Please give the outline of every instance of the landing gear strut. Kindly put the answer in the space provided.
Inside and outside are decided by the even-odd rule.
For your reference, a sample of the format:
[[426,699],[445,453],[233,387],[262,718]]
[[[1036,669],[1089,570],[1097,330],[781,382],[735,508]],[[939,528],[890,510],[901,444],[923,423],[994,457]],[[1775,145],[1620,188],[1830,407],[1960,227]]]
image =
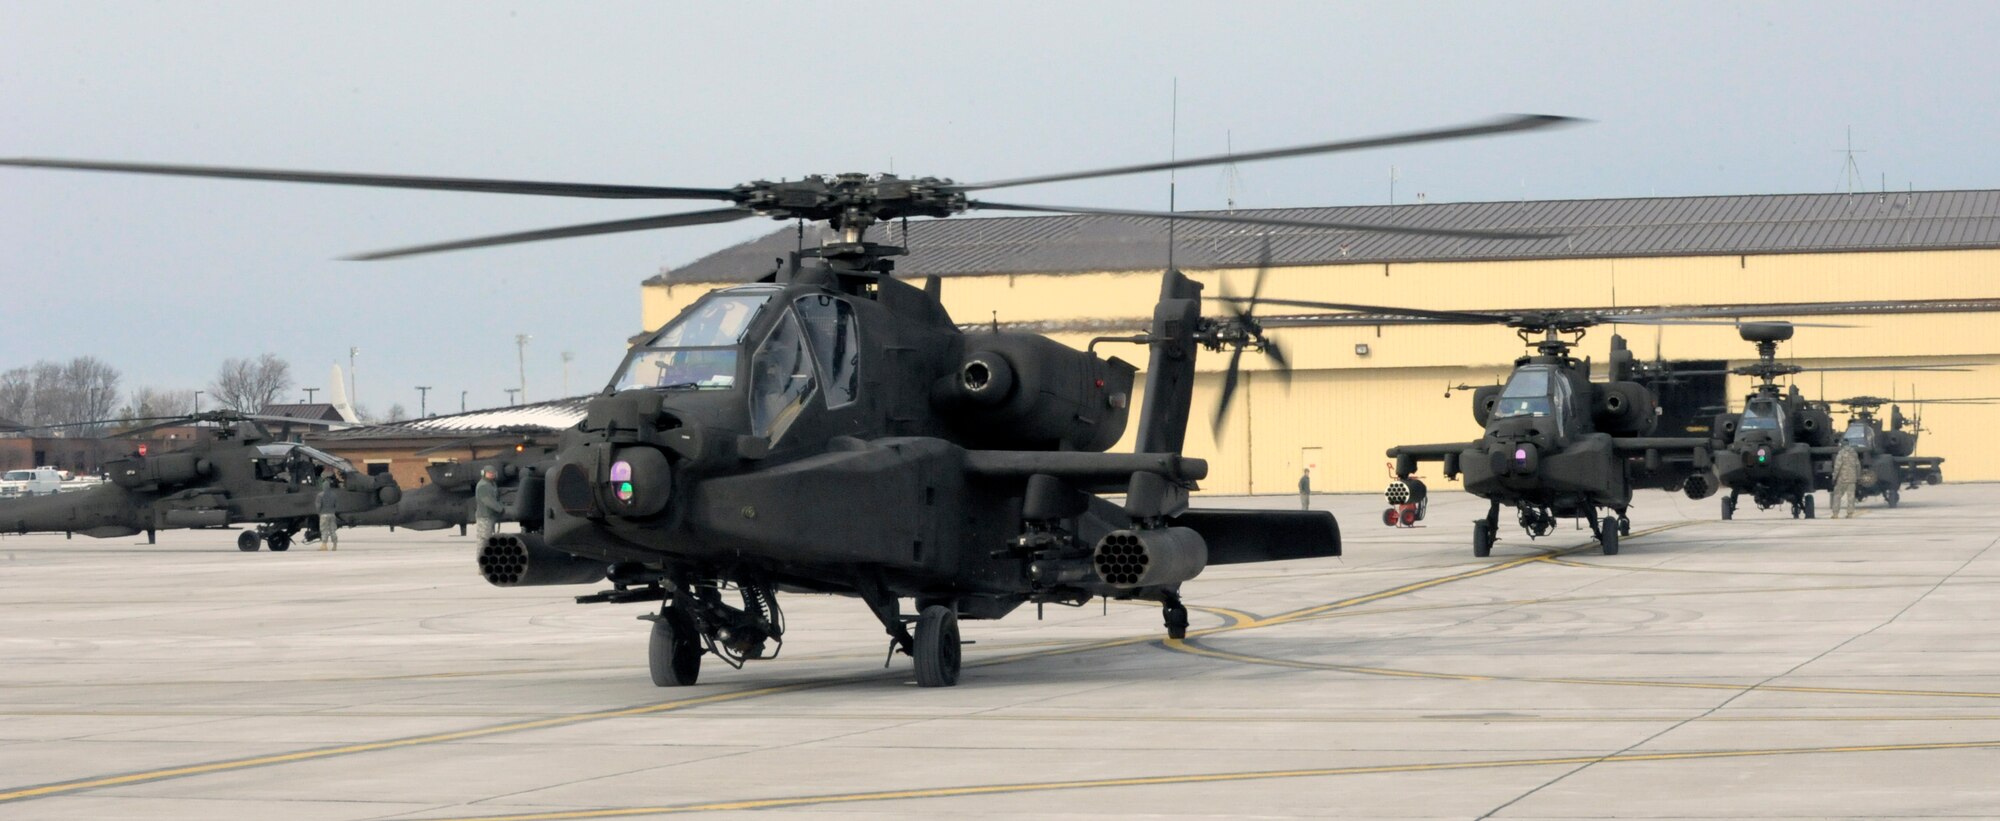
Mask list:
[[[950,602],[919,601],[920,613],[915,618],[903,616],[900,611],[900,601],[879,579],[868,579],[857,585],[857,591],[891,637],[890,658],[899,652],[914,658],[919,687],[947,687],[956,685],[961,667],[962,642],[959,631],[956,607]],[[907,625],[913,620],[916,624],[914,637]]]
[[653,623],[649,645],[649,669],[653,683],[657,686],[689,686],[697,682],[702,657],[705,653],[699,633],[691,616],[670,600],[663,603],[661,613],[649,618]]
[[1185,640],[1189,623],[1188,612],[1177,593],[1169,592],[1163,594],[1162,604],[1164,620],[1169,640]]
[[1482,558],[1489,557],[1494,543],[1497,539],[1500,504],[1494,500],[1490,504],[1488,513],[1484,520],[1475,520],[1475,527],[1473,537],[1473,550],[1475,557]]

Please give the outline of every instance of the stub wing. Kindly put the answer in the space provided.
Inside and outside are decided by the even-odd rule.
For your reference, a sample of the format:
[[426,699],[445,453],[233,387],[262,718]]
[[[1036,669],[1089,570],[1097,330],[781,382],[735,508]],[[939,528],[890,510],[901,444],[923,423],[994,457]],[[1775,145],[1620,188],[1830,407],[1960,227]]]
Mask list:
[[1404,445],[1390,448],[1386,455],[1393,458],[1408,456],[1419,461],[1436,461],[1478,446],[1478,442]]

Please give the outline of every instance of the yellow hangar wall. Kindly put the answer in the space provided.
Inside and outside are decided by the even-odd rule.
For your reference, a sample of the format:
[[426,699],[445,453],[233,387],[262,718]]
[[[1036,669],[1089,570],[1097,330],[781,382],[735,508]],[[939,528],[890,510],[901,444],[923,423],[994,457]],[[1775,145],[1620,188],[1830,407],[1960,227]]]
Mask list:
[[[1312,464],[1316,491],[1375,491],[1389,478],[1384,449],[1395,444],[1464,441],[1478,435],[1466,392],[1444,397],[1447,385],[1493,383],[1527,350],[1508,328],[1394,324],[1271,329],[1295,368],[1287,385],[1263,357],[1245,354],[1245,382],[1218,437],[1209,425],[1226,356],[1203,355],[1186,453],[1211,461],[1204,492],[1295,493],[1301,467]],[[1438,309],[1488,309],[1970,299],[2000,298],[2000,250],[1325,265],[1273,268],[1263,291],[1271,297]],[[960,323],[1111,322],[1141,329],[1158,295],[1158,271],[957,276],[944,279],[943,302]],[[1933,313],[1793,317],[1794,321],[1842,324],[1848,328],[1801,328],[1779,353],[1804,365],[1941,364],[2000,361],[2000,313]],[[2000,406],[1936,406],[1926,409],[1919,452],[1944,457],[1947,480],[2000,480]],[[1629,326],[1592,328],[1577,353],[1603,363],[1614,331],[1643,359],[1658,349],[1669,360],[1725,360],[1734,366],[1754,359],[1754,349],[1727,326]],[[1825,373],[1824,396],[2000,396],[2000,367],[1957,373]],[[656,328],[716,284],[645,285],[641,301],[645,328]],[[1208,286],[1207,294],[1248,294],[1254,271],[1188,271]],[[1100,345],[1100,352],[1143,365],[1146,351],[1134,345]],[[1052,335],[1078,349],[1106,329]],[[1808,373],[1799,383],[1808,396],[1820,396],[1822,376]],[[1729,397],[1738,404],[1752,380],[1730,377]]]

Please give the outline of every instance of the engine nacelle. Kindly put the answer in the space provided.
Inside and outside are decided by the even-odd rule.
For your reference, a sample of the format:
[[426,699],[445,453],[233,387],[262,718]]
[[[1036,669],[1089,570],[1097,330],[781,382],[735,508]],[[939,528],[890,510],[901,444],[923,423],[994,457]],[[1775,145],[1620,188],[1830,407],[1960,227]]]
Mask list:
[[1491,385],[1475,388],[1472,392],[1472,408],[1474,417],[1478,425],[1485,426],[1504,386],[1500,385]]
[[1132,588],[1171,585],[1192,579],[1206,567],[1208,556],[1206,543],[1196,531],[1182,527],[1114,531],[1101,539],[1095,547],[1091,564],[1106,584],[1122,588]]
[[499,587],[531,586],[597,583],[606,577],[609,568],[604,562],[581,557],[548,547],[537,533],[495,534],[481,546],[478,555],[480,573],[489,583]]
[[1594,425],[1598,430],[1616,435],[1645,435],[1651,433],[1657,424],[1658,410],[1653,394],[1642,384],[1631,382],[1609,382],[1592,385],[1593,399],[1592,408]]
[[190,453],[170,453],[164,455],[121,460],[106,466],[112,481],[121,487],[132,489],[163,485],[173,486],[191,483],[213,475],[213,467],[208,461]]
[[940,380],[932,389],[932,402],[969,440],[973,447],[998,449],[1103,451],[1115,444],[1124,433],[1136,368],[1118,359],[1104,360],[1038,335],[1002,333],[966,335],[967,350],[954,372]]

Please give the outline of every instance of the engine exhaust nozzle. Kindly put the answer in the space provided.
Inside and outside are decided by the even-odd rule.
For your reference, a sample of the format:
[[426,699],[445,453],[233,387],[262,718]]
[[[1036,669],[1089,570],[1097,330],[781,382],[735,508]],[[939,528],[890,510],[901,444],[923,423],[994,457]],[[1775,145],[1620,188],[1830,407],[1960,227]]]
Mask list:
[[506,587],[596,583],[605,579],[607,571],[606,563],[581,557],[548,547],[537,534],[522,533],[518,534],[497,534],[487,539],[478,552],[479,571],[484,579],[495,586]]
[[1195,530],[1182,527],[1114,531],[1097,542],[1092,559],[1093,567],[1105,583],[1122,589],[1177,584],[1195,577],[1205,568],[1209,556],[1205,542]]

